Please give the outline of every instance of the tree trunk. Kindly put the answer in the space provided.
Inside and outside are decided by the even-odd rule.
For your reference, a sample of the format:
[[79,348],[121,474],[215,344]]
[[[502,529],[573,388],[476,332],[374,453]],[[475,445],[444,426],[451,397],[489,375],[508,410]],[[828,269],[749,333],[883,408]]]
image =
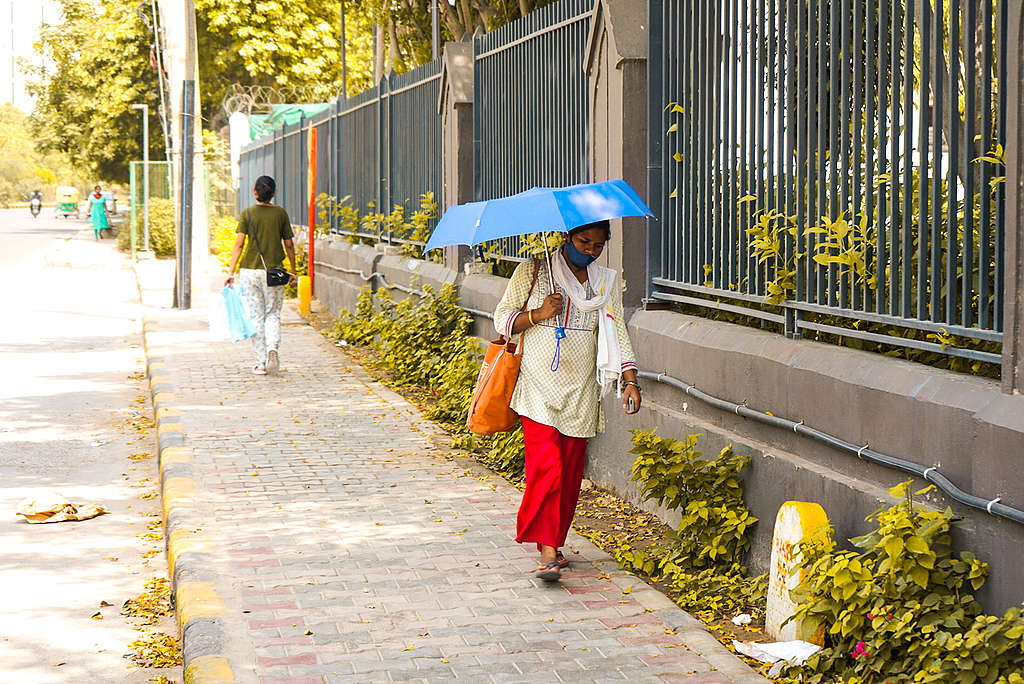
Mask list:
[[374,34],[373,73],[373,82],[376,86],[380,81],[383,75],[384,59],[384,38],[383,29],[380,24],[374,24],[373,30]]
[[402,57],[398,42],[398,38],[394,19],[389,17],[387,30],[389,43],[387,60],[385,68],[385,73],[391,73],[399,63]]
[[439,3],[440,15],[442,20],[451,32],[456,41],[462,41],[467,32],[465,26],[460,22],[456,9],[449,5],[446,0]]

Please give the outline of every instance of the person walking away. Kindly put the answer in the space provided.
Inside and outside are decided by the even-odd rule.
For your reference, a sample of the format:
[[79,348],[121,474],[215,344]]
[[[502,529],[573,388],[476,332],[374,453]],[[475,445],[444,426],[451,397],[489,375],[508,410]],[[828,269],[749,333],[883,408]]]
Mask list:
[[97,184],[94,188],[93,192],[87,198],[90,218],[96,241],[100,239],[104,230],[109,230],[109,221],[106,206],[106,202],[101,190],[101,186]]
[[260,176],[255,182],[253,191],[257,204],[241,211],[226,284],[232,288],[235,281],[234,273],[241,257],[238,279],[247,310],[258,330],[252,338],[255,363],[251,372],[257,375],[275,374],[279,368],[279,350],[281,338],[280,318],[285,286],[268,286],[266,269],[281,268],[286,252],[291,268],[289,272],[291,285],[297,282],[295,260],[294,236],[287,212],[281,207],[271,204],[277,188],[275,182],[270,176]]
[[[518,514],[516,542],[535,542],[541,558],[535,575],[545,581],[557,581],[568,563],[561,551],[576,509],[585,461],[587,440],[605,427],[600,399],[614,387],[627,415],[638,412],[641,402],[640,387],[636,379],[635,359],[623,316],[621,288],[616,272],[595,264],[611,234],[608,221],[598,221],[571,230],[564,245],[548,259],[523,262],[517,267],[494,314],[495,330],[508,338],[519,333],[522,355],[520,372],[510,406],[521,418],[524,439],[526,487]],[[555,334],[564,328],[564,337]]]

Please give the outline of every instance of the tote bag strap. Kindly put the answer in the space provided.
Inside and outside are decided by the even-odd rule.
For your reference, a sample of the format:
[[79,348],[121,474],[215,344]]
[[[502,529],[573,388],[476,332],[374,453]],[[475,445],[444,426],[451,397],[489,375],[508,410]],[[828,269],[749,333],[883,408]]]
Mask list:
[[[519,313],[523,313],[526,309],[536,283],[540,266],[540,259],[534,259],[534,270],[532,276],[530,288],[526,297],[522,305],[519,310]],[[499,341],[504,343],[510,341],[511,337],[507,340],[504,335],[499,335]],[[520,338],[520,347],[521,345],[521,336]]]

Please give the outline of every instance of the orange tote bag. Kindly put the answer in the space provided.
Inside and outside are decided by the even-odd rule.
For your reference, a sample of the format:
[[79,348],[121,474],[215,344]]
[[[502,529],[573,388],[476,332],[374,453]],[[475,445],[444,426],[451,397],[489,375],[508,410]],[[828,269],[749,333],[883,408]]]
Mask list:
[[[466,424],[472,432],[481,435],[490,435],[495,433],[513,430],[519,422],[519,416],[509,406],[519,376],[522,350],[522,337],[518,344],[503,337],[489,343],[476,383]],[[536,282],[539,264],[536,260],[530,290],[520,310],[524,312]]]

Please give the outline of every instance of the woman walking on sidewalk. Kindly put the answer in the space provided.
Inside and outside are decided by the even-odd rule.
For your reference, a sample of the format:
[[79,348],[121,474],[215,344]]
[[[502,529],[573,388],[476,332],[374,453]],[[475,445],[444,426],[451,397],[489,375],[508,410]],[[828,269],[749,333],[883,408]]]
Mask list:
[[102,195],[101,186],[97,184],[94,188],[94,191],[87,197],[87,201],[89,208],[90,221],[94,232],[94,239],[101,240],[103,231],[110,229],[105,197]]
[[296,283],[294,237],[287,212],[282,208],[271,203],[277,189],[274,180],[268,176],[260,176],[255,182],[253,191],[257,204],[244,210],[240,216],[227,279],[225,285],[231,287],[235,282],[234,272],[243,248],[248,241],[239,271],[239,282],[249,315],[257,327],[257,333],[252,336],[255,364],[252,369],[253,374],[263,375],[276,373],[279,367],[279,349],[281,337],[280,318],[285,286],[268,286],[267,269],[281,269],[286,251],[290,265],[290,283]]
[[[557,581],[568,562],[560,552],[575,513],[585,461],[587,440],[605,427],[599,399],[614,386],[621,396],[624,410],[629,415],[639,410],[641,399],[634,357],[622,313],[621,288],[615,271],[595,264],[611,234],[608,220],[573,228],[563,246],[550,259],[524,262],[516,269],[494,314],[496,330],[507,337],[521,333],[522,356],[520,373],[510,406],[521,418],[524,438],[526,486],[517,519],[517,542],[534,542],[541,554],[536,576],[547,581]],[[560,329],[564,329],[564,338],[558,339]]]

